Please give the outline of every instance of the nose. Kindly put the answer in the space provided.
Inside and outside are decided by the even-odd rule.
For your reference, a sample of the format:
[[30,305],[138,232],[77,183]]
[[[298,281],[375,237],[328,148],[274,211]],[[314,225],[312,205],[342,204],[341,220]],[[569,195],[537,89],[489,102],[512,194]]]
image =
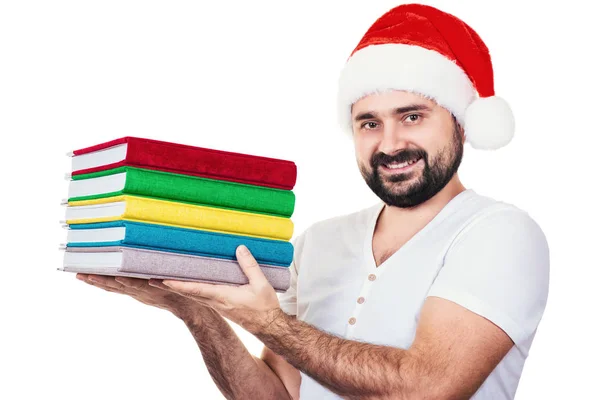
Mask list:
[[384,124],[384,128],[382,131],[381,140],[379,146],[379,151],[389,155],[392,155],[408,147],[409,144],[405,132],[403,132],[402,126],[394,121],[390,121]]

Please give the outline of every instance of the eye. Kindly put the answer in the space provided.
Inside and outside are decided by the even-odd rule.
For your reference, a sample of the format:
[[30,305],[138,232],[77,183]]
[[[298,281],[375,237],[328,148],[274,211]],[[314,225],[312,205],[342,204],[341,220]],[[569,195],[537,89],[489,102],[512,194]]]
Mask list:
[[418,120],[421,116],[418,114],[410,114],[404,119],[407,120],[413,123],[418,121]]
[[369,121],[362,124],[361,123],[361,128],[363,128],[367,127],[368,130],[371,130],[376,128],[378,124],[379,123],[377,123],[373,121]]

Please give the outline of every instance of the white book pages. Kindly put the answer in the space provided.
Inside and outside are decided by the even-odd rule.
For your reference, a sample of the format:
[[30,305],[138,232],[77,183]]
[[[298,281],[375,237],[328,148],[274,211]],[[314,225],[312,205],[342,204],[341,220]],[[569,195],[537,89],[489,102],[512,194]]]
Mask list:
[[105,268],[115,268],[115,270],[122,266],[123,256],[122,251],[114,251],[110,252],[64,252],[63,268],[71,267],[72,268],[96,268],[100,267]]
[[79,180],[71,180],[69,183],[68,198],[87,196],[109,193],[119,191],[124,189],[126,180],[126,172],[98,177]]
[[126,205],[125,201],[99,204],[78,206],[67,206],[66,208],[65,217],[66,221],[113,217],[117,217],[121,216],[125,213]]
[[111,242],[123,240],[125,237],[126,227],[110,227],[108,228],[80,229],[69,229],[67,235],[67,243],[88,243]]
[[115,163],[123,160],[126,158],[127,150],[127,143],[121,144],[105,149],[94,152],[73,156],[71,159],[72,171],[77,171],[79,170],[93,168]]

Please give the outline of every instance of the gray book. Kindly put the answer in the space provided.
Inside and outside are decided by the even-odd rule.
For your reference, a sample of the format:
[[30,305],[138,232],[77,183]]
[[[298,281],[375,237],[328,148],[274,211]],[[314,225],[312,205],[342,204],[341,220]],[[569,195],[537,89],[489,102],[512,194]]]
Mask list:
[[[248,283],[248,279],[236,260],[216,258],[119,246],[108,246],[106,247],[67,247],[64,252],[63,267],[58,269],[67,272],[116,276],[124,276],[147,279],[153,278],[160,279],[172,279],[232,285],[236,286]],[[290,280],[290,273],[287,267],[258,264],[266,278],[277,292],[284,292],[289,288]]]

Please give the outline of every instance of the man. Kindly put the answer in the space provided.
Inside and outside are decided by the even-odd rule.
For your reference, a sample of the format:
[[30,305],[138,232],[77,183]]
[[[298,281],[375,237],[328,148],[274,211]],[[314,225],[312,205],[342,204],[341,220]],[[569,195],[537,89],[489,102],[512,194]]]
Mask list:
[[[480,195],[462,185],[457,174],[466,141],[478,149],[495,149],[506,145],[513,136],[514,124],[508,104],[494,95],[492,67],[488,51],[478,35],[464,22],[435,8],[412,4],[394,8],[374,22],[350,57],[340,77],[339,103],[340,121],[353,137],[358,167],[366,183],[383,202],[357,212],[315,223],[294,240],[295,249],[290,290],[278,297],[251,256],[241,245],[236,256],[250,284],[237,287],[188,282],[144,280],[90,276],[87,281],[106,290],[128,294],[141,301],[170,310],[185,321],[197,341],[212,378],[226,397],[238,399],[513,399],[523,366],[546,304],[548,292],[549,252],[545,236],[534,220],[518,207]],[[235,321],[266,344],[260,358],[251,356],[222,317]]]

